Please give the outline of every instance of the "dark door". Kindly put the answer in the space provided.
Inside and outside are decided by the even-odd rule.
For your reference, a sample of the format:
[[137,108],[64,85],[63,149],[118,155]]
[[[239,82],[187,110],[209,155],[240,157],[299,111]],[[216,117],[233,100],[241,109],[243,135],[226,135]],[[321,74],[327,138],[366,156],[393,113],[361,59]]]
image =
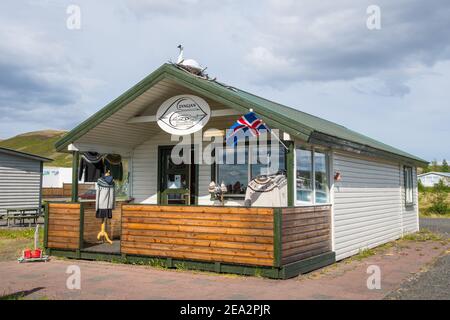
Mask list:
[[191,187],[195,185],[195,176],[194,172],[195,166],[191,166],[190,164],[176,164],[172,161],[171,156],[172,147],[160,147],[159,151],[160,177],[159,185],[160,199],[160,204],[165,205],[186,205],[195,204],[195,198],[193,193],[196,190]]

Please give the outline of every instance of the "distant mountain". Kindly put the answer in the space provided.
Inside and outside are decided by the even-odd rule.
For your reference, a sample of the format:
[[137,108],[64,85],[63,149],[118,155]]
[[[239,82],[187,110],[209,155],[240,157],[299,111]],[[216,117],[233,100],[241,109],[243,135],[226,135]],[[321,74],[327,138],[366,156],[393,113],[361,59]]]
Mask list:
[[21,134],[5,140],[0,140],[0,147],[9,148],[15,150],[35,154],[55,160],[53,162],[47,163],[47,166],[64,167],[71,167],[72,158],[70,154],[56,152],[54,145],[56,141],[60,139],[67,131],[49,130],[44,130],[42,131],[38,131]]

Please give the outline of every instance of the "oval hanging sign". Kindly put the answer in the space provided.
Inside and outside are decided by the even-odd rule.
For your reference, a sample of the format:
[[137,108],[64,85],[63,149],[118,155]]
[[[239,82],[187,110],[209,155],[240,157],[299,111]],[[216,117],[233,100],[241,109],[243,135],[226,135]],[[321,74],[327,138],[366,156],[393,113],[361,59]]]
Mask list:
[[209,105],[204,99],[193,95],[178,95],[166,100],[159,108],[156,115],[158,125],[165,131],[171,134],[180,135],[187,135],[195,132],[201,129],[206,125],[210,118],[211,112]]

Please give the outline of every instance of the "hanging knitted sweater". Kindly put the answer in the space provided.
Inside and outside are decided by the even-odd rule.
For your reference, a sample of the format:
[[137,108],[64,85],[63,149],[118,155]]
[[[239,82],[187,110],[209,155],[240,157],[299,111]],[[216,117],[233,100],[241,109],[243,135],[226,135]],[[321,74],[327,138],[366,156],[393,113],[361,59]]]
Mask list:
[[245,206],[268,207],[282,207],[287,206],[287,178],[283,175],[275,175],[267,176],[261,175],[249,182],[246,192],[245,201]]
[[[96,152],[86,152],[81,155],[80,167],[79,168],[79,173],[78,173],[80,181],[89,182],[95,182],[101,177],[104,172],[104,167],[102,155]],[[84,180],[82,180],[83,178],[84,176]]]
[[120,155],[113,154],[109,154],[104,157],[105,172],[110,171],[111,174],[114,179],[115,180],[122,181],[123,177],[123,170],[122,159]]
[[112,176],[101,177],[97,182],[96,187],[96,218],[107,218],[112,219],[112,210],[115,209],[115,184]]

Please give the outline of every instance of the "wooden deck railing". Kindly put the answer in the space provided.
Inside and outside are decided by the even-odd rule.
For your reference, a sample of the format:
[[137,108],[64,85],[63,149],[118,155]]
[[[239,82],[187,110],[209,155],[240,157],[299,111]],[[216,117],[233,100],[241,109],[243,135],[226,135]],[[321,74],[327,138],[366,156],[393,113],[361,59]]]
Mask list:
[[331,206],[317,206],[313,207],[304,207],[282,208],[282,234],[281,238],[282,244],[282,256],[281,260],[283,265],[299,261],[331,251]]
[[48,203],[46,206],[46,226],[47,230],[46,235],[46,247],[53,249],[71,249],[76,250],[80,248],[80,212],[82,208],[80,203]]
[[272,266],[274,257],[273,242],[273,209],[265,208],[193,207],[123,205],[122,210],[122,231],[121,252],[127,254],[169,257],[184,259],[235,263],[253,265]]
[[[211,207],[205,206],[169,206],[124,204],[115,210],[115,223],[110,222],[110,235],[120,235],[120,252],[115,253],[129,256],[159,257],[175,259],[281,268],[295,265],[291,270],[312,270],[314,266],[323,265],[319,258],[325,255],[326,263],[335,259],[331,255],[331,206],[276,208]],[[83,251],[83,244],[91,240],[95,244],[99,226],[95,214],[93,203],[48,203],[47,207],[46,224],[46,248],[71,250],[79,252]],[[312,263],[309,258],[315,259]]]

